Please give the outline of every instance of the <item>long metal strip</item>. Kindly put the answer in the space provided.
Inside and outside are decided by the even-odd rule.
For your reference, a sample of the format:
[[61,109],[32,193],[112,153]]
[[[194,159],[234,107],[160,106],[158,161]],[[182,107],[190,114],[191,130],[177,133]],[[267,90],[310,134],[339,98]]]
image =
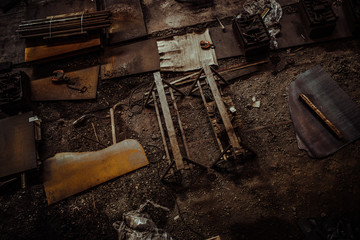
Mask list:
[[221,97],[221,96],[212,72],[208,64],[203,64],[203,68],[206,76],[207,82],[213,95],[216,104],[224,125],[231,145],[233,147],[235,154],[240,151],[244,151],[240,145],[240,140],[236,135],[232,125],[226,109]]
[[169,90],[170,94],[173,104],[175,111],[176,109],[177,118],[179,126],[181,133],[184,146],[187,158],[190,159],[190,155],[188,145],[187,143],[185,134],[182,123],[180,116],[180,114],[177,105],[175,97],[172,89],[170,88]]
[[171,116],[168,103],[167,101],[165,92],[161,77],[160,72],[155,72],[154,74],[155,82],[159,96],[161,106],[169,138],[172,151],[176,166],[177,169],[179,170],[184,168],[183,158],[182,157],[178,143],[175,130]]

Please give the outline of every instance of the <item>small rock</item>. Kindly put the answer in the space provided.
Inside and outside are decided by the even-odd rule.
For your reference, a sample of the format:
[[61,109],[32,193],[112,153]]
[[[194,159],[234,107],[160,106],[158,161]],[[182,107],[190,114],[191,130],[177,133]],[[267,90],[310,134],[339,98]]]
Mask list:
[[256,101],[252,104],[253,109],[254,108],[259,108],[260,106],[260,102],[261,104],[260,100]]
[[154,135],[153,133],[151,137],[154,141],[155,140],[159,138],[159,135],[154,133]]

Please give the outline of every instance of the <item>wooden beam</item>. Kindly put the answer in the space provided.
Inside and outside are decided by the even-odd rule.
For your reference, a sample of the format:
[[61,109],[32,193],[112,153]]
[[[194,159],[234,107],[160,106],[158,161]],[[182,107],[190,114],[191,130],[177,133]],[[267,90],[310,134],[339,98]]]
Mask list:
[[159,96],[161,106],[169,138],[172,151],[176,166],[177,169],[179,170],[184,168],[183,158],[181,154],[177,139],[175,130],[171,116],[169,106],[167,101],[165,92],[163,84],[161,77],[160,72],[155,72],[154,74],[155,82]]
[[244,151],[240,145],[240,140],[235,133],[235,132],[232,125],[226,108],[224,104],[218,88],[212,72],[209,65],[204,63],[202,63],[204,71],[206,76],[207,82],[213,95],[216,104],[224,125],[231,145],[233,148],[235,155]]

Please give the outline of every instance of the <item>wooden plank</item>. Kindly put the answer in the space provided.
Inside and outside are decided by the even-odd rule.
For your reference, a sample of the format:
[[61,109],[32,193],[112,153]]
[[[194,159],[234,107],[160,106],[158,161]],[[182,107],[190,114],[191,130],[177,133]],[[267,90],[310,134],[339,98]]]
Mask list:
[[171,116],[169,106],[166,97],[165,91],[163,86],[161,77],[160,72],[155,72],[154,74],[155,82],[159,96],[160,101],[163,114],[165,121],[165,123],[167,130],[173,155],[175,161],[176,167],[179,170],[184,168],[183,158],[182,157],[178,143],[175,130]]
[[87,50],[94,49],[96,49],[100,47],[100,39],[98,36],[97,38],[87,39],[89,40],[74,43],[70,43],[58,45],[43,45],[39,46],[27,47],[25,49],[25,62],[39,61],[42,60],[57,57],[64,56],[71,53]]
[[53,84],[51,80],[51,76],[31,81],[31,97],[33,101],[38,101],[61,100],[73,100],[88,99],[92,99],[96,98],[97,86],[98,78],[99,66],[95,66],[83,69],[64,73],[71,79],[75,79],[77,87],[87,87],[87,91],[83,93],[70,89],[64,84]]
[[203,62],[203,68],[206,75],[207,81],[208,84],[212,93],[223,122],[228,136],[229,138],[230,143],[235,150],[236,153],[236,151],[240,151],[243,149],[240,145],[238,137],[236,135],[232,125],[226,109],[221,97],[220,93],[215,80],[212,72],[208,64],[207,64]]

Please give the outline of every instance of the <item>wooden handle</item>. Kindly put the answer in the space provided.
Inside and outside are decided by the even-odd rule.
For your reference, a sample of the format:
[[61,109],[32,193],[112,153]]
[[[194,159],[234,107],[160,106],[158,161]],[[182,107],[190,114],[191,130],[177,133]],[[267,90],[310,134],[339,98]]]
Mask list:
[[324,115],[311,101],[305,94],[300,94],[299,96],[302,101],[310,108],[311,108],[316,115],[326,124],[339,139],[342,139],[343,137],[342,133],[336,128],[334,124],[329,121]]

